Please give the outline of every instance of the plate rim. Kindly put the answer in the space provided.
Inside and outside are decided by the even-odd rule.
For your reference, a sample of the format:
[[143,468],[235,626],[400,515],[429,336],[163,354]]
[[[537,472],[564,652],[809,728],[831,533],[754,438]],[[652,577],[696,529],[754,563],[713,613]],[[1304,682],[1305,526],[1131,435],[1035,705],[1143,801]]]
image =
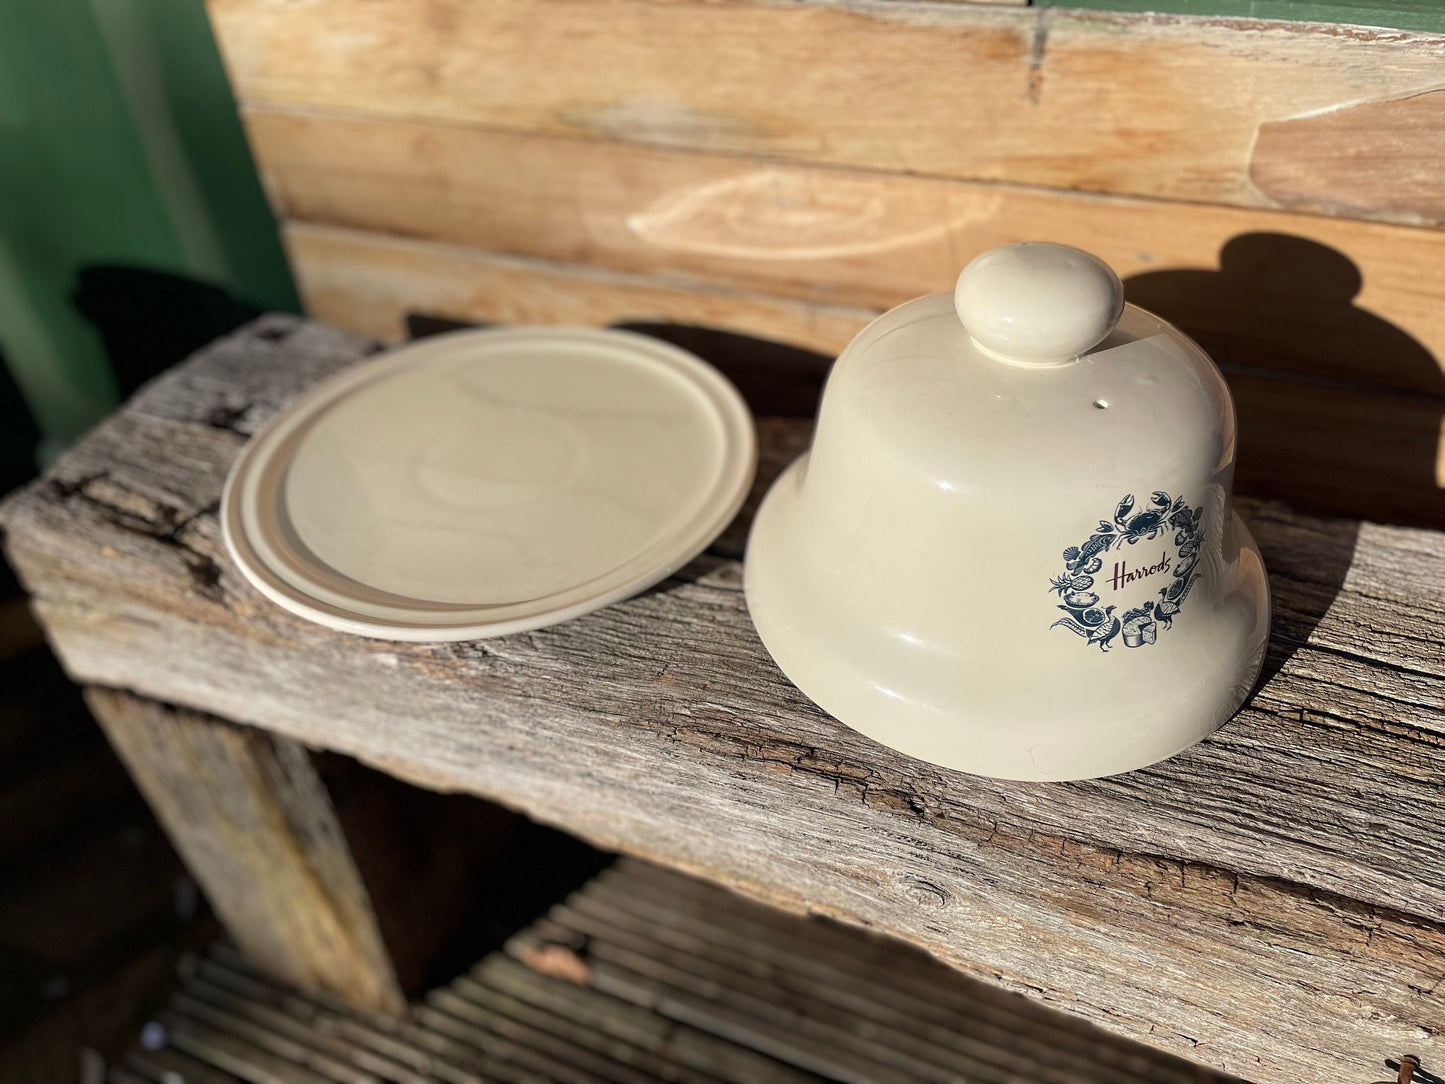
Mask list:
[[[243,578],[269,601],[302,618],[331,629],[376,639],[416,642],[449,642],[487,638],[548,627],[629,598],[660,582],[703,552],[734,518],[745,502],[757,473],[758,445],[753,412],[731,381],[706,361],[676,344],[623,329],[564,326],[467,328],[430,336],[357,361],[328,376],[285,406],[251,437],[229,469],[221,497],[219,516],[224,547]],[[508,339],[531,344],[564,340],[622,349],[683,376],[701,395],[718,422],[723,446],[719,475],[694,516],[613,569],[589,581],[533,599],[497,604],[435,603],[410,599],[422,608],[435,607],[436,619],[385,618],[356,612],[310,594],[270,566],[248,536],[246,512],[259,478],[296,435],[333,405],[375,381],[427,361],[427,354],[444,352],[474,338],[501,345]],[[659,555],[631,573],[621,572],[656,549]],[[589,582],[604,585],[569,602],[559,601],[584,590]],[[486,610],[509,611],[487,619]]]

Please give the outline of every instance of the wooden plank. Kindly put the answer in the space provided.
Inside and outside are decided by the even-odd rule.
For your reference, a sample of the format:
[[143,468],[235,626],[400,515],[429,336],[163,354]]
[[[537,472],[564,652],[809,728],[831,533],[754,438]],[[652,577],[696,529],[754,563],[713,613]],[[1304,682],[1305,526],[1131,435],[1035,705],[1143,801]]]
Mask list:
[[[551,917],[579,936],[594,987],[676,1019],[741,1041],[830,1078],[857,1084],[911,1084],[916,1081],[976,1080],[981,1084],[1005,1084],[1016,1078],[1009,1068],[974,1059],[957,1059],[914,1035],[902,1042],[896,1029],[861,1026],[858,1013],[825,997],[800,1006],[798,992],[774,981],[772,974],[760,980],[670,947],[643,932],[630,931],[564,906],[552,910]],[[1059,1077],[1038,1073],[1041,1084],[1059,1084]]]
[[397,1012],[403,1004],[371,907],[328,799],[302,748],[294,742],[239,728],[190,711],[172,709],[115,689],[87,689],[86,701],[219,916],[242,947],[268,969],[296,983],[331,990],[367,1008]]
[[[328,322],[364,334],[398,339],[409,311],[483,322],[610,324],[636,320],[654,320],[748,332],[833,355],[874,315],[872,310],[846,309],[680,282],[663,276],[640,276],[499,256],[470,249],[294,223],[286,228],[287,245],[308,312]],[[1249,368],[1226,368],[1240,418],[1240,491],[1329,514],[1363,516],[1387,522],[1445,526],[1445,444],[1440,436],[1445,397],[1377,389],[1341,381],[1312,383]],[[1208,289],[1185,275],[1177,296],[1184,304]],[[1407,353],[1396,360],[1420,362]],[[1145,275],[1134,283],[1151,285]]]
[[[463,976],[450,985],[454,993],[488,1014],[487,1019],[508,1020],[532,1030],[533,1034],[546,1037],[545,1042],[559,1040],[607,1060],[601,1075],[608,1075],[613,1064],[638,1071],[642,1080],[668,1079],[683,1084],[718,1084],[718,1077],[697,1070],[675,1055],[670,1041],[664,1059],[654,1051],[614,1038],[605,1031],[583,1025],[578,1021],[542,1009],[469,978]],[[775,1078],[797,1084],[797,1076],[779,1073]],[[608,1004],[605,1009],[607,1016],[627,1016]]]
[[[201,1013],[190,1012],[202,1021],[211,1020],[224,1029],[228,1027],[241,1037],[255,1034],[258,1045],[272,1044],[271,1048],[283,1053],[301,1048],[300,1059],[323,1057],[346,1064],[349,1070],[353,1069],[396,1084],[430,1084],[430,1078],[351,1039],[336,1034],[319,1021],[316,1012],[303,1012],[299,1017],[274,1006],[274,998],[265,996],[241,996],[199,974],[188,975],[183,993],[172,1000],[172,1004],[183,1013],[189,1012],[188,1007],[201,1007]],[[336,1077],[322,1062],[316,1065]],[[258,1038],[264,1033],[269,1037],[265,1040]],[[295,1061],[299,1055],[289,1054]]]
[[[823,1079],[806,1065],[828,1066],[827,1080],[872,1084],[917,1081],[1081,1084],[1239,1084],[1220,1075],[1109,1035],[1098,1028],[967,979],[908,946],[753,905],[722,890],[625,860],[571,895],[567,903],[508,939],[506,946],[399,1018],[378,1019],[261,978],[221,945],[187,972],[162,1017],[176,1029],[161,1050],[132,1053],[126,1061],[157,1084],[168,1069],[200,1082],[230,1078],[218,1065],[252,1082],[279,1084],[321,1073],[332,1084],[417,1084],[427,1080],[481,1082],[470,1071],[484,1062],[490,1081],[644,1084],[806,1084]],[[572,958],[584,973],[575,983],[542,973],[507,955],[538,961],[532,949]],[[571,914],[586,916],[586,936],[557,924]],[[608,961],[620,952],[638,969],[630,971]],[[1002,1015],[1011,1028],[978,1027]],[[826,1047],[810,1037],[822,1033],[838,1039]],[[890,1064],[914,1066],[916,1074],[899,1074]],[[603,910],[612,921],[589,924]],[[745,959],[742,969],[717,963]]]
[[809,704],[770,663],[746,617],[737,562],[707,557],[655,591],[547,630],[470,645],[406,645],[344,637],[280,613],[245,586],[222,552],[213,510],[225,471],[249,432],[307,386],[364,355],[370,344],[302,321],[273,316],[175,370],[70,452],[47,478],[5,506],[6,544],[71,672],[86,681],[119,684],[349,754],[425,786],[483,794],[611,848],[656,857],[773,902],[887,930],[990,982],[1038,996],[1107,1027],[1242,1076],[1319,1082],[1374,1078],[1380,1060],[1408,1051],[1444,1059],[1445,871],[1437,852],[1445,827],[1445,536],[1432,532],[1306,518],[1269,505],[1249,509],[1270,573],[1277,614],[1267,679],[1244,711],[1204,744],[1159,766],[1114,779],[1067,785],[1009,784],[952,773],[900,756],[842,727]]
[[1284,206],[1338,215],[1380,212],[1399,221],[1445,222],[1445,188],[1440,184],[1441,166],[1445,159],[1445,91],[1435,90],[1390,101],[1355,104],[1322,113],[1262,124],[1251,162],[1251,179],[1260,191]]
[[204,981],[220,986],[257,1006],[273,1007],[302,1022],[323,1049],[334,1049],[333,1038],[358,1052],[351,1055],[359,1067],[394,1077],[398,1084],[406,1084],[412,1071],[451,1084],[490,1084],[498,1078],[492,1059],[459,1051],[453,1042],[425,1031],[408,1018],[368,1014],[316,990],[302,991],[278,985],[273,978],[257,973],[249,963],[221,944],[211,946],[208,959],[199,963],[198,972]]
[[692,0],[499,0],[477,5],[463,0],[281,3],[276,0],[210,0],[209,8],[237,95],[243,102],[479,124],[507,130],[577,135],[902,172],[1251,206],[1276,204],[1249,176],[1257,155],[1262,178],[1295,169],[1351,213],[1416,222],[1432,215],[1442,163],[1416,169],[1419,141],[1380,142],[1382,189],[1372,202],[1355,169],[1340,170],[1299,141],[1271,140],[1254,149],[1261,126],[1366,103],[1415,116],[1414,96],[1438,89],[1445,36],[1292,23],[1056,10],[1011,10],[875,0],[802,4]]
[[1238,418],[1239,459],[1236,476],[1236,492],[1326,514],[1355,516],[1393,523],[1445,528],[1445,399],[1394,394],[1356,386],[1296,383],[1249,371],[1226,370],[1225,375],[1234,397]]
[[1084,1064],[1108,1064],[1116,1084],[1137,1080],[1151,1084],[1176,1084],[1198,1073],[1180,1065],[1162,1065],[1143,1050],[1107,1046],[1096,1029],[1024,999],[957,975],[913,950],[881,937],[860,938],[857,932],[817,920],[802,924],[780,912],[643,863],[625,859],[570,898],[569,905],[583,913],[599,915],[630,930],[642,930],[661,943],[682,948],[746,974],[767,978],[780,988],[852,1006],[859,1013],[900,1032],[958,1052],[961,1056],[1009,1066],[1014,1060],[999,1057],[1000,1052],[1028,1048],[1040,1081],[1067,1080]]
[[[1094,196],[880,173],[790,165],[752,157],[682,152],[601,140],[519,135],[474,127],[252,108],[245,118],[276,211],[287,218],[642,274],[684,276],[729,289],[880,310],[925,294],[951,289],[965,261],[996,245],[1043,237],[1100,254],[1125,280],[1133,300],[1177,322],[1225,363],[1370,384],[1445,397],[1445,232],[1275,212]],[[1328,148],[1342,145],[1315,132],[1312,145]]]
[[475,996],[472,985],[479,985],[494,995],[511,996],[534,1008],[567,1019],[648,1054],[671,1059],[690,1070],[704,1072],[724,1080],[737,1080],[752,1084],[799,1084],[810,1077],[797,1069],[703,1031],[661,1017],[615,999],[601,999],[591,996],[586,987],[540,974],[497,953],[483,961],[472,973],[475,984],[458,983],[458,988],[465,996]]
[[[861,1041],[922,1061],[916,1078],[981,1081],[1024,1078],[1044,1084],[1090,1084],[1105,1077],[1115,1084],[1183,1084],[1200,1081],[1201,1069],[1144,1049],[1114,1044],[1096,1028],[954,973],[910,947],[817,920],[801,920],[648,864],[625,859],[576,892],[529,931],[533,938],[560,934],[558,946],[572,946],[589,970],[621,949],[648,968],[659,962],[682,988],[711,1002],[762,1003],[761,1018],[772,1023],[799,1009],[805,1014],[804,1034],[825,1021],[845,1022],[839,1050]],[[660,988],[633,971],[634,993],[654,997]],[[529,936],[524,933],[507,946],[514,954]]]
[[298,223],[285,226],[285,243],[306,309],[321,321],[392,342],[405,338],[405,315],[413,312],[490,323],[597,325],[629,321],[664,321],[738,331],[795,345],[838,352],[874,314],[870,310],[813,304],[667,279],[614,273],[587,267],[516,258],[453,246],[424,243]]

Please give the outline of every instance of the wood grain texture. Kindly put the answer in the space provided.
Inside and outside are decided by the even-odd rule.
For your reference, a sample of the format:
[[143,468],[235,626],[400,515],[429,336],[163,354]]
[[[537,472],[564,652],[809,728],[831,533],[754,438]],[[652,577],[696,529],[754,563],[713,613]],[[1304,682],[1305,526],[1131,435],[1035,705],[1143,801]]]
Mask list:
[[239,945],[264,968],[290,981],[335,992],[365,1008],[398,1012],[404,1005],[366,893],[329,800],[303,748],[292,740],[238,728],[191,711],[170,708],[116,689],[87,689],[87,703],[219,916]]
[[[877,312],[734,290],[671,276],[615,272],[294,222],[284,232],[302,297],[310,314],[349,330],[394,341],[401,339],[408,312],[487,323],[594,324],[658,321],[748,333],[834,356]],[[1240,421],[1240,491],[1289,502],[1296,507],[1407,524],[1445,526],[1445,444],[1442,440],[1445,396],[1328,378],[1313,379],[1225,362]],[[1279,295],[1248,287],[1255,279],[1199,270],[1137,275],[1131,285],[1156,310],[1160,299],[1172,302],[1175,315],[1219,355],[1253,357],[1269,327]],[[1331,356],[1369,356],[1380,373],[1396,372],[1402,382],[1429,383],[1435,359],[1391,325],[1347,304],[1341,309],[1305,308],[1299,321],[1325,313],[1337,348],[1352,327],[1360,352],[1335,350]],[[1282,267],[1292,267],[1288,247],[1310,241],[1285,241],[1264,254],[1285,250]],[[1252,257],[1248,241],[1234,245],[1246,266]],[[1220,313],[1235,313],[1238,323],[1220,322]]]
[[455,246],[421,242],[291,222],[284,227],[284,241],[307,313],[346,330],[393,342],[405,339],[407,314],[418,313],[484,323],[594,325],[624,322],[671,322],[736,331],[837,354],[876,313],[867,309],[816,304],[658,276],[631,275],[582,266],[513,257]]
[[[499,0],[477,5],[460,0],[284,3],[278,0],[210,0],[209,10],[239,99],[246,103],[351,111],[370,115],[480,124],[505,130],[577,135],[901,172],[1250,206],[1274,205],[1248,175],[1259,126],[1362,103],[1397,100],[1439,88],[1445,37],[1353,27],[1057,10],[986,9],[949,4],[871,2],[793,4],[688,0]],[[1414,207],[1414,183],[1386,186],[1370,206],[1339,200],[1351,213],[1416,221],[1429,216],[1432,197]],[[1381,144],[1388,172],[1393,153],[1412,174],[1415,146]],[[1351,192],[1359,189],[1347,169],[1341,182]]]
[[[1217,349],[1221,362],[1355,381],[1445,397],[1445,232],[1274,212],[1092,196],[892,174],[788,165],[755,158],[665,150],[615,142],[512,134],[473,127],[259,109],[246,111],[246,126],[276,212],[286,218],[633,273],[684,276],[729,289],[881,310],[925,294],[949,290],[968,259],[998,245],[1044,237],[1098,254],[1153,305]],[[1341,143],[1314,132],[1310,141],[1324,153]],[[1200,303],[1200,280],[1214,284],[1214,295]]]
[[247,588],[222,551],[214,511],[224,473],[248,435],[303,389],[366,353],[368,343],[316,325],[270,316],[158,380],[3,510],[7,547],[70,671],[84,681],[125,687],[343,752],[425,786],[481,793],[603,845],[677,865],[787,907],[812,910],[891,932],[976,975],[1247,1079],[1362,1080],[1387,1056],[1445,1057],[1445,862],[1445,536],[1434,532],[1299,517],[1273,505],[1250,509],[1271,576],[1277,614],[1267,679],[1247,707],[1209,741],[1160,766],[1112,779],[1065,785],[1002,783],[941,770],[896,754],[844,728],[808,703],[775,669],[750,628],[735,560],[711,555],[645,595],[551,629],[471,644],[411,645],[347,638],[280,613]]
[[[923,1084],[1236,1084],[1231,1079],[1154,1051],[951,971],[907,945],[749,903],[723,890],[625,859],[398,1019],[379,1019],[315,993],[290,989],[264,976],[219,944],[187,969],[163,1016],[173,1034],[169,1048],[131,1051],[125,1063],[153,1084],[167,1084],[167,1069],[199,1084],[217,1084],[204,1070],[220,1066],[248,1081],[289,1082],[318,1073],[330,1084],[661,1084]],[[537,966],[543,958],[570,959],[581,972],[569,980]]]
[[1445,168],[1445,90],[1434,90],[1397,99],[1349,105],[1318,114],[1263,124],[1251,158],[1250,178],[1260,191],[1283,206],[1338,215],[1381,212],[1396,219],[1438,224],[1445,221],[1445,186],[1440,181]]
[[[1025,1080],[1049,1084],[1227,1084],[1224,1077],[1140,1047],[1115,1045],[1096,1028],[949,971],[910,947],[815,919],[800,919],[649,864],[625,858],[574,893],[506,945],[507,954],[531,968],[542,951],[569,953],[586,974],[579,984],[678,1020],[749,1036],[750,1045],[834,1079],[867,1084],[958,1081],[1004,1084]],[[468,1000],[484,1004],[496,987],[541,986],[545,981],[493,956],[453,987]]]

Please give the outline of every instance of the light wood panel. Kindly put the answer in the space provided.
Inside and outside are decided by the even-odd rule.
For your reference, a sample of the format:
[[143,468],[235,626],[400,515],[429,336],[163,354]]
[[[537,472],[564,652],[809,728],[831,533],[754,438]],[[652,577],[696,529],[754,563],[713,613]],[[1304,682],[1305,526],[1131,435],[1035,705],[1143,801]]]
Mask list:
[[405,316],[415,313],[486,323],[601,325],[624,322],[671,322],[742,332],[835,355],[875,313],[865,309],[830,306],[655,277],[615,273],[589,267],[510,257],[483,251],[290,222],[283,235],[304,304],[309,314],[342,328],[394,342],[406,338]]
[[737,561],[707,556],[656,590],[552,628],[477,644],[397,644],[347,636],[287,615],[251,590],[226,557],[214,509],[228,468],[252,431],[318,381],[367,355],[370,343],[313,323],[272,315],[154,382],[2,511],[7,551],[36,595],[39,613],[72,674],[235,718],[309,744],[351,754],[419,784],[485,794],[610,847],[662,859],[793,908],[810,908],[897,934],[982,977],[1247,1078],[1319,1084],[1376,1080],[1384,1057],[1444,1058],[1445,872],[1438,860],[1445,813],[1439,781],[1445,773],[1445,535],[1245,507],[1271,573],[1277,616],[1267,679],[1240,715],[1189,753],[1113,780],[1029,785],[970,777],[905,758],[837,724],[807,702],[773,666],[747,620]]
[[1438,224],[1445,219],[1445,90],[1435,90],[1402,99],[1349,105],[1331,111],[1262,124],[1252,157],[1250,178],[1264,194],[1286,206],[1338,215],[1365,214]]
[[1370,126],[1429,133],[1445,103],[1421,96],[1445,80],[1445,37],[1308,24],[856,0],[825,4],[692,0],[372,0],[364,5],[347,0],[210,0],[210,10],[239,99],[245,102],[481,124],[505,129],[590,136],[913,173],[1256,206],[1305,203],[1365,216],[1417,221],[1439,215],[1439,140],[1377,140],[1368,161],[1321,153],[1309,129],[1281,129],[1255,145],[1261,128],[1370,102]]
[[[475,250],[292,222],[284,235],[307,311],[336,326],[394,341],[403,338],[406,315],[415,313],[482,322],[588,324],[658,321],[743,332],[835,355],[874,313],[677,282],[659,277],[612,273],[570,265],[504,257]],[[1299,507],[1402,523],[1445,525],[1445,493],[1436,482],[1445,472],[1441,430],[1445,399],[1348,384],[1316,384],[1263,372],[1227,370],[1239,414],[1241,491],[1282,499]]]
[[1355,381],[1445,398],[1445,232],[1323,217],[928,179],[893,174],[786,165],[753,158],[655,149],[616,142],[519,135],[461,126],[250,109],[245,120],[277,212],[291,218],[627,271],[689,276],[722,287],[881,310],[917,296],[951,288],[965,261],[988,248],[1020,240],[1047,239],[1076,245],[1104,257],[1129,283],[1132,298],[1182,325],[1223,363]]

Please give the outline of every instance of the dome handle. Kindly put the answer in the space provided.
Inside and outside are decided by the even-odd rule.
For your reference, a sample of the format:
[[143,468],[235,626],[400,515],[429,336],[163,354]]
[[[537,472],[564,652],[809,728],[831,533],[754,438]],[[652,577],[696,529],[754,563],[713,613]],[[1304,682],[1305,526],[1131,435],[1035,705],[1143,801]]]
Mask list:
[[1123,286],[1114,271],[1099,258],[1074,247],[1051,243],[1025,242],[994,249],[975,257],[960,274],[955,291],[955,312],[975,344],[987,355],[1014,364],[1041,368],[1070,363],[1105,339],[1113,331],[1123,313]]

